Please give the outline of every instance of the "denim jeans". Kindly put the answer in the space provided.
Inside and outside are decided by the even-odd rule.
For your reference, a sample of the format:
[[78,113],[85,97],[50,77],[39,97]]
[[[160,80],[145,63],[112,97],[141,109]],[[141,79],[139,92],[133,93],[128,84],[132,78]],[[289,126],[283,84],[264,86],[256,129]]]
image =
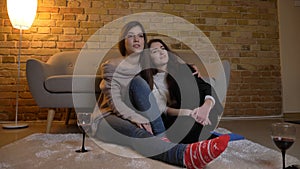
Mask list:
[[95,138],[103,141],[120,145],[128,147],[134,150],[140,154],[146,157],[165,162],[170,164],[179,166],[184,167],[184,163],[183,162],[184,158],[184,154],[187,144],[179,144],[163,141],[160,137],[154,136],[145,130],[138,127],[134,124],[127,120],[121,118],[114,114],[110,114],[99,121],[98,125],[97,130],[94,136]]
[[147,118],[150,122],[154,136],[159,134],[162,135],[165,131],[165,127],[161,117],[161,113],[157,105],[156,99],[152,93],[150,88],[146,81],[139,76],[135,76],[130,83],[129,90],[129,95],[132,105],[138,110],[141,115]]
[[170,142],[163,141],[160,137],[164,134],[165,128],[163,122],[161,118],[159,109],[148,85],[141,77],[135,77],[130,84],[129,90],[130,98],[132,102],[136,109],[140,110],[141,114],[151,121],[150,123],[153,131],[154,135],[145,130],[140,128],[135,124],[129,121],[130,120],[123,119],[115,114],[111,114],[102,118],[102,119],[97,122],[97,128],[96,132],[93,137],[100,140],[107,142],[129,147],[144,156],[171,164],[183,167],[184,154],[187,144],[178,144]]

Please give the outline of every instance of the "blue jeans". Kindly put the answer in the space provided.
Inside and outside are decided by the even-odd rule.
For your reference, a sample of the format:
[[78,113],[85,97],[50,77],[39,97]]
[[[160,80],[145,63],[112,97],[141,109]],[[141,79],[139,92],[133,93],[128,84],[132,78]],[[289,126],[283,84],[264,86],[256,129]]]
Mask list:
[[102,119],[98,124],[97,131],[94,137],[103,141],[120,145],[128,147],[134,150],[140,154],[146,157],[150,157],[150,158],[174,165],[185,167],[183,162],[184,158],[184,154],[187,144],[179,144],[163,141],[160,137],[154,136],[145,130],[138,127],[134,124],[127,120],[121,118],[114,114],[110,114]]
[[153,132],[154,135],[158,135],[158,134],[162,135],[165,131],[165,127],[163,121],[161,117],[161,113],[157,105],[157,104],[156,100],[154,96],[151,92],[151,90],[149,86],[144,79],[139,76],[135,76],[130,83],[129,90],[129,95],[132,105],[139,111],[138,113],[147,118],[150,122]]
[[141,114],[151,121],[150,123],[153,131],[154,135],[151,134],[145,130],[138,127],[137,125],[114,114],[110,114],[99,121],[97,125],[97,130],[94,137],[103,141],[129,147],[144,156],[171,164],[184,167],[183,159],[185,150],[187,145],[185,144],[179,144],[163,141],[160,136],[164,134],[165,128],[163,122],[161,118],[159,109],[148,85],[141,77],[135,77],[130,84],[129,91],[131,100],[136,109],[140,110]]

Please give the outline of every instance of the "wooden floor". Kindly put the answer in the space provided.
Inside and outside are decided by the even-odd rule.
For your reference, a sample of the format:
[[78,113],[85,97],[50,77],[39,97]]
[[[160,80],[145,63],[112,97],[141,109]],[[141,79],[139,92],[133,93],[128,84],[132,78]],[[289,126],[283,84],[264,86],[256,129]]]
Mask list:
[[[244,136],[248,139],[255,142],[270,148],[272,149],[279,150],[275,146],[271,139],[270,134],[270,127],[272,123],[277,122],[281,122],[283,119],[237,119],[233,120],[220,120],[219,127],[225,128],[235,133],[240,134]],[[29,128],[19,129],[6,129],[0,128],[0,147],[13,142],[34,133],[44,133],[46,129],[46,121],[38,121],[40,122],[34,121],[36,122],[25,122],[29,124]],[[64,122],[58,122],[54,121],[51,129],[51,133],[78,133],[80,132],[75,122],[71,120],[69,125],[65,125]],[[300,124],[295,124],[296,128],[297,128],[296,141],[292,147],[288,151],[287,149],[287,154],[294,156],[300,160]]]

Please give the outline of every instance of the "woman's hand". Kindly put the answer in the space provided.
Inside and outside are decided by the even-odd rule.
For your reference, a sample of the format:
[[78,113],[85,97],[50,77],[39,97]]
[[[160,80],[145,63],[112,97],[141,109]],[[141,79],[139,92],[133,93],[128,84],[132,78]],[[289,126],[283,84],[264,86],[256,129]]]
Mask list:
[[196,121],[204,126],[207,125],[211,125],[211,121],[209,119],[209,114],[211,109],[211,105],[210,101],[206,101],[208,102],[205,102],[202,106],[195,109],[193,111],[191,115]]
[[137,124],[139,128],[143,129],[147,131],[153,135],[152,127],[151,127],[150,123],[145,123],[143,124]]
[[209,110],[208,110],[202,106],[200,107],[199,107],[193,110],[193,113],[191,115],[195,120],[197,122],[203,125],[203,126],[207,125],[211,125],[211,122],[208,117],[209,117]]
[[193,64],[190,64],[191,66],[195,71],[193,74],[193,75],[197,75],[198,78],[202,78],[202,77],[199,71],[197,66]]
[[197,108],[193,110],[187,109],[179,109],[179,115],[184,116],[190,116],[195,119],[195,121],[203,125],[203,126],[208,125],[212,124],[211,123],[208,117],[209,116],[210,108],[205,105],[202,106]]

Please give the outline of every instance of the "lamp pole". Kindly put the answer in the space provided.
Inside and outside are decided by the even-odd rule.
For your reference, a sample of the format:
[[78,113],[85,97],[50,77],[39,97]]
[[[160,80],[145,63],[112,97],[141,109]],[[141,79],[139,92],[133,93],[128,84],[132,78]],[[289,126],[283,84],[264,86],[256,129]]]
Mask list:
[[15,117],[15,123],[9,124],[4,124],[2,127],[5,129],[17,129],[24,128],[28,127],[28,124],[22,123],[18,123],[18,117],[19,101],[19,93],[20,77],[20,57],[21,53],[22,37],[22,29],[20,29],[20,34],[19,45],[17,61],[18,69],[17,75],[16,88],[16,103],[15,112],[16,110]]
[[25,30],[30,28],[34,20],[36,14],[37,6],[37,0],[7,0],[7,7],[9,18],[11,22],[13,27],[19,29],[20,31],[19,47],[18,51],[17,62],[18,68],[16,84],[16,96],[15,123],[11,124],[6,124],[2,126],[5,129],[15,129],[24,128],[28,127],[28,124],[24,124],[18,123],[18,119],[19,99],[19,95],[20,75],[20,71],[21,67],[20,60],[21,53],[22,37],[22,30]]

